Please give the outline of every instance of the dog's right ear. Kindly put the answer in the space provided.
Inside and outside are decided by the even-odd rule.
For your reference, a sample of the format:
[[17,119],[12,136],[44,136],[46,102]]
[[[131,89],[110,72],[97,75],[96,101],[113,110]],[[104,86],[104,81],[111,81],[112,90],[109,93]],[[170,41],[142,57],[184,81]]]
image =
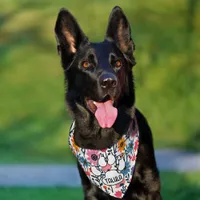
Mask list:
[[75,19],[69,11],[63,8],[62,8],[58,14],[57,20],[55,26],[55,31],[57,43],[57,49],[60,56],[61,54],[62,59],[64,62],[65,68],[69,67],[72,61],[74,56],[79,48],[81,44],[88,41],[87,37],[86,37]]
[[114,41],[117,46],[121,51],[130,63],[133,65],[135,64],[135,60],[133,56],[133,52],[135,48],[135,46],[131,37],[131,28],[126,16],[121,8],[117,6],[115,6],[112,11],[109,18],[109,21],[106,34],[106,39],[108,39]]

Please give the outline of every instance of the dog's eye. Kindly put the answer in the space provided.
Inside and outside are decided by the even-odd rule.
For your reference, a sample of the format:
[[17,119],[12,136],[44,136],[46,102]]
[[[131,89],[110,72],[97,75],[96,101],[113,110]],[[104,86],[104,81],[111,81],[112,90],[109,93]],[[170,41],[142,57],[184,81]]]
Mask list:
[[122,65],[121,61],[119,60],[117,60],[114,65],[115,65],[116,68],[120,68]]
[[84,68],[88,68],[89,66],[89,62],[87,61],[83,61],[82,65]]

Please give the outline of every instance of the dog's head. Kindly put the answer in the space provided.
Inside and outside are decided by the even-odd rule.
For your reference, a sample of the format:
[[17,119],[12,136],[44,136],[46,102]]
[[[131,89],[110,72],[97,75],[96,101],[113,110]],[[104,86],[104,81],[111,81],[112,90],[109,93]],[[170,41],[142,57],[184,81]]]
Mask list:
[[55,27],[56,38],[58,43],[57,48],[62,60],[62,65],[64,69],[67,88],[66,98],[69,108],[76,118],[79,116],[92,119],[96,118],[102,128],[110,128],[115,121],[118,113],[117,110],[120,106],[125,109],[129,109],[133,106],[135,97],[134,96],[133,87],[132,68],[135,64],[135,60],[133,56],[134,46],[131,36],[131,30],[127,19],[121,8],[117,7],[114,7],[110,15],[107,29],[104,41],[99,43],[93,43],[89,41],[70,12],[65,9],[61,9],[58,15]]

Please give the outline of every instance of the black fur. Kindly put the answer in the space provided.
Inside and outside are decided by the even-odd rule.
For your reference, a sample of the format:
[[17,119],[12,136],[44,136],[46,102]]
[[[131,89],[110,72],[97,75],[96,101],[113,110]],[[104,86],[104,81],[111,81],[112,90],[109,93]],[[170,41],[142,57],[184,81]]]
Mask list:
[[[76,122],[75,135],[75,141],[78,146],[85,148],[96,149],[100,149],[112,146],[115,142],[119,140],[123,134],[126,134],[130,122],[135,115],[137,119],[140,134],[139,143],[139,149],[132,181],[123,199],[130,200],[161,200],[160,189],[160,184],[159,173],[156,165],[151,131],[145,118],[138,110],[134,108],[135,100],[134,84],[132,72],[132,68],[135,64],[135,60],[133,56],[133,52],[135,48],[131,36],[131,30],[127,19],[121,8],[114,7],[110,16],[107,30],[104,41],[100,43],[91,43],[80,28],[74,17],[66,9],[61,9],[56,22],[55,31],[58,44],[58,51],[60,55],[65,75],[66,93],[66,101],[70,112]],[[114,105],[118,110],[118,115],[114,125],[110,128],[101,128],[98,123],[87,103],[89,99],[99,102],[105,101],[105,98],[110,98],[114,101]],[[84,191],[84,200],[106,200],[117,199],[106,194],[95,186],[91,184],[81,167],[77,164],[81,178]],[[111,86],[102,87],[101,82],[102,76],[108,77],[112,80],[116,80],[116,87]],[[83,65],[86,60],[89,64],[86,69]],[[116,66],[116,61],[120,61],[120,67]]]

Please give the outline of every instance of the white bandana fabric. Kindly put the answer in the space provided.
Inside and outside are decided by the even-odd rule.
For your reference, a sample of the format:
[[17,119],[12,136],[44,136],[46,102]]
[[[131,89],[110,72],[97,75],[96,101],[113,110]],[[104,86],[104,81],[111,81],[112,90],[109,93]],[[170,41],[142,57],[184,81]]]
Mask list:
[[85,173],[91,182],[105,192],[111,196],[118,198],[123,198],[131,182],[134,168],[135,166],[138,149],[139,143],[139,131],[137,125],[135,118],[135,130],[132,129],[132,123],[131,123],[127,134],[125,135],[115,144],[112,147],[99,150],[87,149],[78,147],[75,143],[74,134],[75,122],[71,125],[69,136],[69,144],[72,151],[78,160]]

